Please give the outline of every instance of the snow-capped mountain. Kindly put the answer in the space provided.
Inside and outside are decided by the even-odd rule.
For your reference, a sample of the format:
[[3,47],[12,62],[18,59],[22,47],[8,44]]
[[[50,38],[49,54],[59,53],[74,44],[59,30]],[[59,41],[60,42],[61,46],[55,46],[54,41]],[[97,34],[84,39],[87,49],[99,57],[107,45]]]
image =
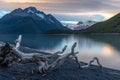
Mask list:
[[68,30],[68,28],[64,27],[55,17],[50,14],[46,14],[43,12],[38,10],[34,7],[30,7],[23,9],[19,8],[14,10],[10,13],[4,16],[0,19],[0,31],[1,29],[0,33],[20,33],[18,34],[23,33],[45,33],[52,30]]
[[98,22],[94,21],[88,20],[90,21],[83,22],[79,22],[75,25],[74,30],[79,30],[86,29],[97,23]]

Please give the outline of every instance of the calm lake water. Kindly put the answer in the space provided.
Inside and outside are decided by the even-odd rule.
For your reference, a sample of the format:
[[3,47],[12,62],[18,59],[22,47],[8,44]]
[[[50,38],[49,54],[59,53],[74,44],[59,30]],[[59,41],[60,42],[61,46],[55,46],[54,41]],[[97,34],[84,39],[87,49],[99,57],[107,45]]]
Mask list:
[[[66,51],[66,52],[70,52],[70,49],[73,43],[76,42],[78,43],[76,50],[80,52],[78,56],[79,56],[79,60],[84,62],[88,62],[94,57],[98,57],[102,65],[105,67],[116,69],[120,70],[120,35],[84,35],[86,36],[80,35],[34,35],[30,34],[32,35],[23,35],[22,46],[26,46],[31,48],[35,48],[40,50],[44,50],[48,51],[55,52],[62,49],[65,45],[68,45],[68,47]],[[14,44],[14,42],[18,35],[0,35],[0,42],[9,42],[13,44]]]

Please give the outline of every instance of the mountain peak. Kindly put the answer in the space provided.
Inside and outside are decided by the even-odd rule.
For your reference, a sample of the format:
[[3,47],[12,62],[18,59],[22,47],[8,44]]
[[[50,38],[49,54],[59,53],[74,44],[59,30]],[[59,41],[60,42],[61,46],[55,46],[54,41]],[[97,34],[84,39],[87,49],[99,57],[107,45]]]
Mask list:
[[28,11],[26,12],[30,13],[38,12],[39,11],[35,8],[37,7],[27,7],[29,8],[25,8],[24,11]]
[[39,18],[40,19],[45,19],[46,14],[43,12],[36,9],[36,7],[28,7],[24,9],[19,8],[12,11],[10,14],[15,15],[19,16],[17,15],[22,16],[26,16],[27,15],[28,16],[35,17],[35,16]]
[[12,13],[21,13],[23,10],[20,8],[13,10]]

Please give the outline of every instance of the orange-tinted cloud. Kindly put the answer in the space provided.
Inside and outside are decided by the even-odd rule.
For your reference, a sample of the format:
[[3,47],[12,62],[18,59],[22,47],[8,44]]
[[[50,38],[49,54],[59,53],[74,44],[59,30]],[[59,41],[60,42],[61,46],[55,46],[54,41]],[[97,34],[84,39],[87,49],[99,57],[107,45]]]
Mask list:
[[9,3],[44,3],[46,1],[40,0],[1,0],[1,1]]

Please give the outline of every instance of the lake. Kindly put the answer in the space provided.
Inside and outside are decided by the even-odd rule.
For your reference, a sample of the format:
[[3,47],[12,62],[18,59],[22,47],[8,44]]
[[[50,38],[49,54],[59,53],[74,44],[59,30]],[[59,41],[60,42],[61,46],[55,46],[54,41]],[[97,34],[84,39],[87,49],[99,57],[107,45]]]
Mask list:
[[[73,43],[75,42],[79,43],[78,44],[75,50],[79,52],[79,60],[84,62],[88,62],[94,57],[98,57],[100,61],[101,64],[105,67],[116,69],[120,70],[120,35],[114,35],[110,34],[106,35],[75,35],[44,35],[32,35],[34,34],[26,35],[27,34],[23,35],[22,44],[22,46],[26,46],[28,47],[37,49],[42,50],[53,52],[55,52],[62,49],[65,45],[68,45],[66,52],[70,52],[70,49]],[[0,42],[9,42],[13,44],[14,44],[15,40],[16,39],[18,35],[0,35]]]

